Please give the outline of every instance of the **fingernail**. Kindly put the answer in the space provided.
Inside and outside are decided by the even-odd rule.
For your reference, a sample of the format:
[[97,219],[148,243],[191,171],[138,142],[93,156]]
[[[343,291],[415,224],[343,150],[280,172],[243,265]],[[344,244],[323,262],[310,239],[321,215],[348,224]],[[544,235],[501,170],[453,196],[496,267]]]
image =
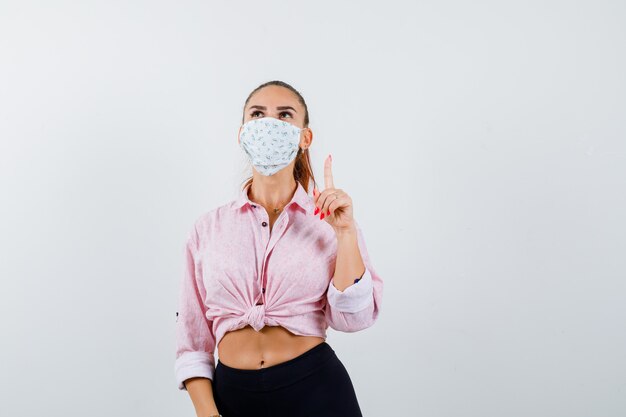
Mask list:
[[330,214],[330,210],[328,210],[327,213],[328,217]]
[[317,215],[319,213],[320,209],[317,207],[316,206],[314,213],[314,215]]
[[320,219],[320,220],[324,219],[324,213],[322,213]]
[[332,163],[332,156],[333,155],[329,154],[329,157]]

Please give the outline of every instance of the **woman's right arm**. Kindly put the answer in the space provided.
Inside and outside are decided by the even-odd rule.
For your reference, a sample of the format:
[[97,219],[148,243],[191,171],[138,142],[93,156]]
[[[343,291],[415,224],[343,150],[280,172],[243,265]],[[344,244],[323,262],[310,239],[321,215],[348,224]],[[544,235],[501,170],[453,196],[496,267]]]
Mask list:
[[191,399],[198,417],[206,417],[219,414],[219,412],[214,401],[212,387],[212,380],[205,378],[194,378],[187,379],[184,383]]
[[213,398],[212,383],[215,367],[214,351],[216,346],[215,339],[212,329],[212,322],[207,319],[206,315],[207,309],[205,305],[206,291],[203,284],[202,273],[198,259],[198,237],[195,227],[187,239],[185,247],[185,263],[184,272],[180,282],[178,305],[176,320],[176,350],[175,371],[178,388],[188,392],[196,410],[198,417],[205,417],[219,413]]

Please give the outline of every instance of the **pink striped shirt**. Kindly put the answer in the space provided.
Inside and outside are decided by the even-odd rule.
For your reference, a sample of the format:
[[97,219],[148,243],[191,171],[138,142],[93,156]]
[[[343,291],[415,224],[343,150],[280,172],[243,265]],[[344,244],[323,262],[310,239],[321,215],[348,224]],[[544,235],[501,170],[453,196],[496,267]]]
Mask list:
[[296,191],[275,222],[270,233],[268,212],[262,207],[248,199],[249,184],[237,198],[198,217],[186,240],[184,272],[181,279],[176,320],[176,348],[175,373],[179,390],[186,390],[184,380],[193,377],[213,378],[215,363],[214,350],[226,332],[250,325],[257,331],[266,326],[282,326],[294,334],[327,337],[326,330],[329,326],[337,331],[354,332],[371,327],[379,316],[383,292],[383,281],[372,266],[361,229],[356,222],[359,249],[366,269],[362,277],[343,291],[339,291],[333,284],[337,245],[335,232],[329,224],[313,214],[315,201],[298,181]]

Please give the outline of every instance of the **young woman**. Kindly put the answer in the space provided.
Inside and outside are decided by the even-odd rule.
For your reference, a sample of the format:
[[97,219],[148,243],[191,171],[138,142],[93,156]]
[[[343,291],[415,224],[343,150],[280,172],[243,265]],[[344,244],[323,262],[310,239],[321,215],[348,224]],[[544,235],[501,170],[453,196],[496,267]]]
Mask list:
[[[186,266],[181,282],[176,324],[176,352],[175,371],[179,389],[188,391],[198,417],[304,416],[355,417],[362,415],[351,380],[344,366],[326,340],[327,327],[344,332],[355,332],[372,326],[379,316],[384,283],[372,266],[361,230],[353,216],[353,204],[348,192],[334,186],[330,154],[324,163],[324,189],[319,193],[310,165],[309,152],[313,137],[306,103],[297,90],[282,81],[271,81],[256,88],[246,100],[237,142],[255,167],[237,198],[198,217],[186,241]],[[312,197],[307,191],[312,180],[314,188]],[[215,363],[214,351],[217,346],[219,360]]]

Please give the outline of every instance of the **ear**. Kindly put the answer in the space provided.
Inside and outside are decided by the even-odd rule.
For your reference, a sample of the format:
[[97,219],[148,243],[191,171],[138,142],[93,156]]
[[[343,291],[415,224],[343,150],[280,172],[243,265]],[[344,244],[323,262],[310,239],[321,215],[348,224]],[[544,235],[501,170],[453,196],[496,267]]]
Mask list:
[[302,133],[303,139],[302,145],[307,148],[309,148],[313,139],[313,131],[309,128],[304,128]]

